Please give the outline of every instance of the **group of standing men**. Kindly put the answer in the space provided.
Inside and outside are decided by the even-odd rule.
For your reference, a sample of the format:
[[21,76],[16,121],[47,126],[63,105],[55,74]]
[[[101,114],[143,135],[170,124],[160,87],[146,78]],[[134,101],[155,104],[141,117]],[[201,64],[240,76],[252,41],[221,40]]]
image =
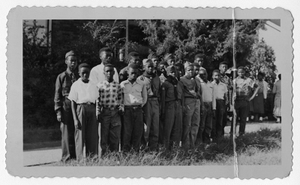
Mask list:
[[177,147],[181,147],[187,150],[195,148],[195,144],[215,142],[222,138],[227,121],[226,111],[228,107],[234,103],[240,125],[239,133],[244,135],[247,113],[247,108],[249,100],[253,99],[254,95],[250,94],[251,90],[258,87],[253,85],[250,78],[246,78],[243,67],[238,68],[238,77],[232,81],[225,73],[228,67],[227,62],[221,62],[218,69],[212,71],[212,82],[208,81],[208,72],[202,67],[203,61],[203,55],[199,54],[194,57],[194,61],[188,61],[183,64],[177,62],[173,54],[167,54],[161,62],[156,54],[150,54],[147,59],[141,60],[137,52],[128,53],[127,63],[114,65],[112,61],[112,51],[108,48],[102,48],[99,52],[101,63],[91,69],[87,63],[82,63],[77,67],[77,58],[73,50],[65,54],[66,71],[58,75],[56,82],[54,102],[57,119],[61,124],[62,140],[62,161],[76,158],[81,160],[85,154],[99,154],[100,147],[102,155],[108,151],[119,151],[121,145],[121,150],[125,152],[132,150],[138,151],[143,148],[152,151],[157,151],[161,145],[167,150]]

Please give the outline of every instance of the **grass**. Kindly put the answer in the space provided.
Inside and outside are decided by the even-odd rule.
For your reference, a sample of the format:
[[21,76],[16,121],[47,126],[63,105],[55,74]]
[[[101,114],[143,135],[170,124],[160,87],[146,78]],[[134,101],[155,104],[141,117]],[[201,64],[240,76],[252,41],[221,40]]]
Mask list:
[[[161,151],[157,152],[148,152],[142,151],[138,153],[134,152],[129,153],[115,152],[108,153],[100,158],[96,157],[87,157],[85,161],[79,162],[75,160],[72,160],[65,163],[59,162],[50,165],[55,166],[176,166],[199,165],[233,165],[233,146],[230,137],[225,137],[217,144],[204,145],[202,144],[197,146],[195,150],[186,152],[180,149],[173,150],[172,152]],[[259,131],[246,134],[240,137],[236,138],[236,148],[238,156],[238,163],[244,165],[277,165],[281,164],[281,128],[272,129],[266,128]]]

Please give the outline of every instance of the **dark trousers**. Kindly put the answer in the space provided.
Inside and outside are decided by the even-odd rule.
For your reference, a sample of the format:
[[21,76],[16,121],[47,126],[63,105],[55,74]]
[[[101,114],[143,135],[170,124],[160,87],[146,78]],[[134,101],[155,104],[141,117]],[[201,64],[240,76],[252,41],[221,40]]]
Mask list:
[[202,114],[202,118],[201,116],[202,121],[200,122],[200,126],[199,131],[200,139],[202,139],[202,142],[206,143],[210,142],[210,138],[212,129],[212,102],[203,102],[203,104],[202,109],[203,107]]
[[187,149],[192,148],[194,148],[198,132],[200,120],[200,101],[199,99],[185,98],[184,107],[183,123],[183,127],[182,138],[183,148]]
[[217,139],[223,136],[224,130],[224,125],[223,125],[225,109],[226,109],[225,105],[225,101],[223,100],[216,100],[216,117],[214,119],[212,129],[211,135],[213,139]]
[[[249,108],[248,110],[249,102],[249,101],[245,99],[240,99],[235,100],[235,105],[234,105],[236,112],[236,124],[239,119],[240,126],[239,129],[239,134],[243,134],[245,133],[246,121],[246,117],[247,119]],[[231,133],[233,133],[233,123],[231,123]]]
[[126,152],[130,151],[132,148],[136,151],[139,151],[140,146],[143,132],[143,115],[142,108],[131,108],[125,107],[124,118],[123,133],[122,150]]
[[147,128],[144,133],[144,142],[149,144],[148,145],[150,150],[155,150],[158,148],[159,132],[159,105],[158,100],[157,98],[151,99],[150,97],[147,102],[143,108],[144,110],[144,119],[147,126]]
[[165,123],[163,131],[163,139],[164,147],[169,150],[173,144],[179,145],[180,140],[181,140],[182,114],[182,108],[180,102],[175,100],[176,101],[172,101],[166,102],[165,111],[165,116],[164,123]]
[[228,113],[227,108],[225,104],[224,110],[222,124],[222,136],[224,136],[225,132],[225,128],[227,125],[227,121],[228,123],[227,118]]
[[118,109],[111,110],[106,108],[104,108],[101,113],[101,121],[100,119],[101,127],[101,142],[102,154],[104,154],[107,150],[108,149],[111,151],[118,151],[119,149],[119,145],[121,130],[121,122],[120,115]]
[[75,138],[74,134],[75,130],[72,112],[71,107],[71,102],[69,99],[65,99],[63,106],[62,116],[63,118],[61,124],[60,131],[61,129],[61,135],[62,141],[61,139],[62,149],[62,159],[60,159],[64,162],[68,160],[69,159],[76,159],[75,146]]
[[83,158],[83,151],[85,145],[87,155],[97,155],[98,153],[98,138],[99,140],[98,133],[98,123],[96,117],[96,109],[94,104],[81,104],[77,105],[77,115],[82,128],[78,129],[75,129],[75,133],[76,153],[77,159],[79,160]]

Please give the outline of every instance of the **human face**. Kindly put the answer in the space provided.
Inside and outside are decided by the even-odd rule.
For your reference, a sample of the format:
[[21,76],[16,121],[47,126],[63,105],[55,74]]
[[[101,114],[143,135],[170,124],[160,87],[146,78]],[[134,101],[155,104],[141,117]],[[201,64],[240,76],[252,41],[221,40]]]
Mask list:
[[114,72],[114,68],[112,67],[105,67],[104,72],[105,77],[107,81],[111,82],[113,79]]
[[107,64],[111,63],[112,57],[112,53],[107,51],[102,51],[100,57],[101,60],[104,65]]
[[207,80],[207,75],[206,71],[202,70],[200,70],[199,73],[200,78],[205,81]]
[[155,68],[157,67],[158,59],[158,58],[153,58],[151,59],[154,65],[154,69]]
[[201,58],[197,57],[194,62],[199,64],[201,67],[203,64],[203,58]]
[[138,69],[129,68],[128,73],[128,80],[132,81],[136,81],[138,74]]
[[141,58],[132,56],[129,62],[129,64],[133,64],[140,65],[140,59]]
[[220,76],[219,72],[213,72],[213,79],[217,82],[219,82],[219,78]]
[[245,74],[244,70],[242,69],[238,69],[238,73],[237,71],[239,77],[242,77],[243,78]]
[[186,76],[190,78],[193,77],[194,73],[194,67],[192,66],[188,66],[186,69]]
[[220,73],[223,74],[227,71],[228,67],[226,64],[221,64],[219,67]]
[[145,67],[145,72],[149,74],[153,74],[154,70],[154,66],[153,62],[150,62],[146,64]]
[[261,81],[263,80],[263,76],[262,75],[258,75],[258,80]]
[[72,71],[74,71],[76,69],[77,65],[77,57],[75,56],[68,56],[68,57],[65,62],[66,63],[68,68]]
[[83,82],[87,83],[89,81],[90,69],[86,67],[81,67],[79,70],[79,75],[81,78]]
[[161,63],[158,67],[158,70],[163,73],[165,72],[165,66],[162,64]]
[[175,78],[176,78],[176,74],[175,70],[171,70],[169,73],[169,76],[171,76]]

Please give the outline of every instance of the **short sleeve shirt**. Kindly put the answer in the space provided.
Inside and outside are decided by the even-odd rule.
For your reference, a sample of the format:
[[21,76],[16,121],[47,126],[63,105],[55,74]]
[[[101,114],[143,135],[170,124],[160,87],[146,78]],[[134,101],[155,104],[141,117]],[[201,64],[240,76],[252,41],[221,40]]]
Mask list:
[[250,78],[245,78],[237,77],[237,78],[233,80],[233,85],[236,85],[236,96],[250,96],[250,95],[252,91],[252,89],[254,85],[254,81]]
[[89,83],[84,83],[80,77],[76,82],[75,81],[71,87],[71,89],[68,98],[69,99],[72,101],[76,102],[77,104],[86,103],[95,103],[98,97],[98,90],[95,84],[91,81],[87,82]]

